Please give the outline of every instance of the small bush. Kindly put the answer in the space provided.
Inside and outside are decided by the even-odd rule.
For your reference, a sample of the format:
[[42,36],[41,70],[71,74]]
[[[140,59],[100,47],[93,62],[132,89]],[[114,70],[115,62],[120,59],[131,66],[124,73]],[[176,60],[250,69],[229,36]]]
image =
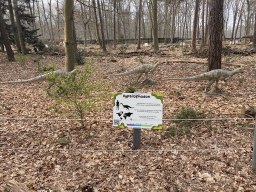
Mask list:
[[171,138],[177,136],[177,137],[181,137],[185,135],[188,137],[191,137],[190,130],[191,129],[180,127],[179,127],[172,126],[168,127],[163,136],[167,138]]
[[125,89],[125,93],[133,93],[137,91],[137,88],[130,86]]
[[60,138],[57,140],[57,144],[58,143],[61,145],[68,145],[72,142],[68,139],[62,138]]
[[86,51],[83,49],[78,49],[76,53],[76,54],[75,58],[78,65],[82,65],[85,64],[85,60],[83,59],[85,59]]
[[185,52],[189,52],[189,46],[187,45],[185,45],[182,49],[183,54]]
[[[175,115],[175,119],[201,119],[206,117],[202,114],[196,113],[192,108],[188,108],[182,107],[180,111]],[[196,121],[192,120],[177,120],[175,121],[179,126],[180,127],[191,127],[191,125]]]
[[15,60],[22,66],[28,65],[26,63],[28,60],[30,56],[31,55],[25,55],[19,54],[15,56]]

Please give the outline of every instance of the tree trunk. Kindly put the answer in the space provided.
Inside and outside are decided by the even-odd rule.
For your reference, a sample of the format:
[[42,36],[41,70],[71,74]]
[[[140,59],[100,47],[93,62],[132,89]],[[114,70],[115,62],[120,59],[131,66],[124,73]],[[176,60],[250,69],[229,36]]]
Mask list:
[[95,0],[92,0],[92,2],[94,10],[95,20],[96,32],[97,34],[98,42],[101,48],[102,48],[102,43],[99,32],[98,22],[96,9],[96,5]]
[[0,30],[3,41],[7,51],[8,59],[9,61],[13,61],[14,59],[14,54],[11,48],[10,42],[7,34],[4,21],[2,17],[2,13],[0,9]]
[[202,8],[202,35],[201,46],[202,48],[205,44],[204,35],[204,19],[205,15],[204,17],[205,5],[205,0],[202,0],[202,5],[203,3]]
[[211,1],[210,8],[209,30],[209,49],[208,54],[209,52],[208,63],[208,71],[210,71],[214,69],[221,69],[221,62],[222,46],[223,18],[223,1],[225,0],[213,0],[215,1]]
[[158,30],[157,15],[157,0],[153,0],[153,34],[154,50],[155,52],[159,50],[158,37]]
[[22,53],[21,52],[21,47],[19,41],[17,30],[16,24],[15,23],[13,9],[12,5],[12,1],[10,0],[8,0],[8,6],[10,17],[11,23],[13,27],[14,31],[14,36],[15,42],[18,52]]
[[256,14],[255,12],[255,16],[254,23],[255,21],[254,25],[254,29],[253,42],[253,48],[256,49]]
[[102,48],[104,52],[108,51],[106,50],[106,46],[104,34],[104,27],[101,13],[100,4],[99,0],[97,0],[98,8],[99,17],[101,28],[102,42]]
[[21,26],[20,18],[19,16],[18,9],[17,0],[13,0],[14,8],[15,12],[16,24],[17,27],[19,40],[23,56],[24,55],[28,54],[26,52],[26,48],[25,43],[23,38],[23,34]]
[[141,14],[142,4],[142,0],[139,0],[139,4],[138,19],[138,36],[137,49],[141,49]]
[[176,1],[174,0],[172,0],[172,25],[171,32],[170,43],[173,43],[173,40],[175,32],[175,22],[176,10],[175,5],[176,7]]
[[113,31],[114,35],[114,49],[116,49],[116,0],[114,0],[114,17],[113,15],[114,19],[113,17],[114,22],[113,20],[114,25],[113,23],[114,27],[113,25],[114,29],[114,33]]
[[193,25],[192,38],[192,52],[195,52],[196,50],[196,38],[197,30],[198,20],[199,4],[199,0],[196,0],[195,3],[194,17],[193,21]]
[[39,6],[39,2],[37,0],[36,4],[37,3],[38,17],[40,25],[40,27],[42,34],[44,33],[42,25],[42,23],[40,15],[41,15]]
[[42,5],[44,14],[44,18],[48,29],[48,32],[49,34],[51,40],[52,38],[49,26],[48,21],[46,15],[44,4],[43,0],[42,3]]
[[206,0],[206,27],[204,37],[204,41],[206,45],[208,43],[209,31],[209,0]]
[[231,38],[232,42],[234,40],[234,36],[235,26],[237,16],[238,10],[238,6],[239,0],[236,0],[236,6],[233,20],[233,24]]
[[73,30],[72,30],[74,25],[73,24],[73,13],[74,1],[72,0],[65,0],[64,3],[64,39],[66,48],[65,51],[65,71],[72,71],[74,68],[75,59],[74,44],[74,39]]
[[56,6],[57,12],[57,30],[59,41],[60,39],[60,32],[59,23],[60,25],[59,18],[59,0],[57,0],[57,8]]
[[49,4],[49,8],[50,20],[50,24],[52,36],[52,39],[56,39],[54,37],[54,34],[52,22],[52,17],[51,4],[51,0],[50,0]]
[[234,44],[235,42],[238,30],[239,24],[241,20],[243,11],[243,7],[245,2],[245,0],[244,0],[241,7],[240,14],[238,20],[237,26],[236,27],[235,34],[233,40],[234,38]]

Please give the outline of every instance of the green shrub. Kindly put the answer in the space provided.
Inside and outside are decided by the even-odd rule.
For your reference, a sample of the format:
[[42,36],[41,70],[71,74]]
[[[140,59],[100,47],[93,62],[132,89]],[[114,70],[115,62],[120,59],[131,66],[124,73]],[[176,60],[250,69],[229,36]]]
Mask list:
[[23,66],[28,65],[26,64],[28,60],[30,57],[30,55],[25,55],[19,54],[15,56],[15,60],[17,61],[19,65]]
[[79,118],[81,123],[82,127],[84,127],[84,122],[83,120],[85,112],[90,111],[99,110],[103,108],[100,105],[103,105],[103,101],[108,98],[109,94],[108,95],[107,89],[108,85],[103,85],[103,81],[90,81],[93,74],[97,68],[92,68],[90,64],[92,62],[87,62],[84,68],[84,71],[76,70],[76,78],[73,74],[67,77],[60,77],[62,76],[55,77],[52,73],[48,73],[47,77],[47,81],[49,84],[48,88],[43,87],[47,92],[48,96],[57,101],[59,101],[54,111],[57,112],[62,112],[64,115],[69,116],[75,115]]
[[[175,119],[201,119],[206,117],[202,114],[196,113],[197,112],[192,109],[193,108],[188,108],[182,107],[180,111],[175,115]],[[175,122],[177,123],[179,127],[191,127],[192,123],[193,125],[194,120],[176,120]]]
[[57,144],[58,143],[61,145],[68,145],[72,142],[68,139],[62,138],[60,138],[57,140]]

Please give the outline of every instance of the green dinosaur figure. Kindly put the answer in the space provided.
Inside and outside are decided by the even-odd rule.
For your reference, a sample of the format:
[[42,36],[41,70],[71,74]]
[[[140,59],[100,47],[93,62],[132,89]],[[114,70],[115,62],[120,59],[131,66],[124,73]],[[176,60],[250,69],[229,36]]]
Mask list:
[[205,92],[215,81],[216,83],[216,88],[218,88],[218,81],[221,80],[222,80],[226,82],[234,75],[238,73],[243,73],[243,70],[241,68],[237,68],[237,69],[230,71],[222,69],[216,69],[202,74],[190,77],[184,78],[169,78],[172,80],[209,80],[209,84],[205,87]]
[[[0,82],[0,84],[15,83],[27,83],[39,81],[46,80],[47,74],[43,74],[45,75],[38,76],[30,79],[25,80],[15,81]],[[63,76],[70,76],[70,75],[75,73],[76,71],[76,69],[73,70],[69,72],[61,70],[57,70],[49,73],[52,74],[56,77],[59,76],[65,77]]]
[[124,73],[116,74],[108,75],[111,76],[122,76],[126,75],[137,74],[135,73],[139,74],[138,78],[137,79],[137,83],[143,73],[145,73],[146,77],[147,80],[148,78],[148,73],[153,73],[156,68],[161,64],[163,63],[161,61],[159,62],[155,64],[143,64],[135,68],[125,72]]

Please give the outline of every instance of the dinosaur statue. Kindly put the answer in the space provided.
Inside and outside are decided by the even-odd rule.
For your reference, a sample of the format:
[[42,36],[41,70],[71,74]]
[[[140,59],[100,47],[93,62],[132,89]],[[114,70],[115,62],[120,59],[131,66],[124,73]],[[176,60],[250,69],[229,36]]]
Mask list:
[[135,73],[139,74],[138,78],[137,79],[137,83],[143,73],[145,73],[146,77],[147,80],[148,78],[148,73],[153,73],[156,68],[161,64],[163,63],[161,61],[155,64],[143,64],[137,67],[123,73],[117,74],[113,74],[108,76],[122,76],[126,75],[137,74]]
[[[43,74],[45,75],[38,76],[30,79],[17,81],[12,81],[0,82],[0,84],[15,83],[27,83],[39,81],[46,80],[47,74]],[[70,76],[70,75],[75,73],[76,69],[72,70],[74,71],[67,72],[62,70],[57,70],[52,72],[52,73],[55,77],[60,76],[64,77],[65,76]]]
[[237,68],[237,69],[230,71],[222,69],[216,69],[202,74],[190,77],[184,78],[169,78],[172,80],[208,80],[210,81],[208,85],[205,88],[205,93],[209,87],[215,82],[216,82],[216,87],[218,90],[218,81],[220,80],[224,80],[226,82],[234,75],[238,73],[243,73],[243,70],[241,68]]

